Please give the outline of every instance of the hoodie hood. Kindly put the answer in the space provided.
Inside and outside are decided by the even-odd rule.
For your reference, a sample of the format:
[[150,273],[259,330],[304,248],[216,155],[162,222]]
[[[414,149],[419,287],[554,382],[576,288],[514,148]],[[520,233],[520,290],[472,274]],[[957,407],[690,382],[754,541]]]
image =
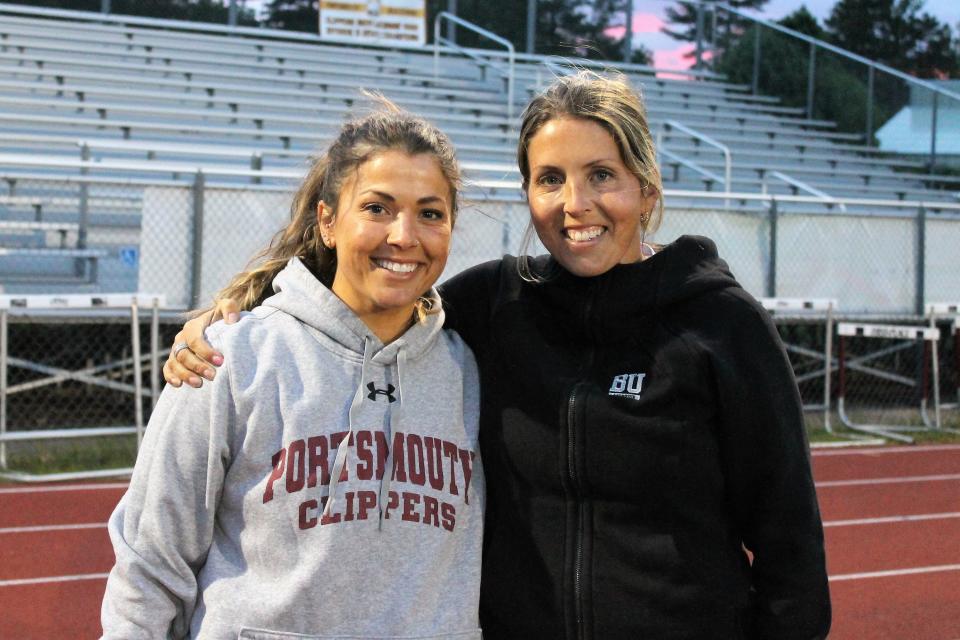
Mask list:
[[[275,294],[264,301],[262,306],[275,308],[292,316],[306,325],[311,333],[335,352],[361,363],[359,382],[349,409],[349,434],[339,444],[328,484],[328,498],[323,515],[329,515],[334,509],[339,498],[337,488],[347,460],[355,428],[357,415],[365,398],[377,393],[375,388],[363,383],[371,378],[369,373],[373,365],[396,367],[396,389],[398,402],[389,411],[387,438],[401,430],[405,406],[404,387],[409,362],[425,354],[441,333],[444,317],[438,294],[432,289],[429,294],[438,313],[428,315],[422,322],[416,322],[400,337],[386,345],[369,329],[352,310],[314,276],[298,258],[294,257],[273,280]],[[379,492],[380,522],[382,528],[391,481],[390,474],[383,474]],[[386,468],[391,470],[395,451],[390,447],[386,460]]]
[[296,318],[308,326],[312,331],[358,357],[363,358],[365,347],[370,351],[371,361],[378,364],[389,364],[395,362],[401,349],[406,353],[407,358],[414,359],[422,355],[442,330],[444,318],[439,296],[434,288],[427,295],[439,312],[427,316],[423,322],[416,322],[400,337],[385,346],[353,311],[328,288],[320,282],[298,258],[294,257],[274,279],[273,284],[274,295],[264,300],[263,306],[275,308]]
[[694,298],[707,293],[731,287],[740,287],[725,261],[719,257],[715,243],[708,238],[700,236],[683,236],[664,248],[650,260],[658,271],[656,306],[664,307]]
[[616,339],[617,333],[634,325],[640,317],[660,312],[665,308],[714,291],[739,286],[726,263],[718,256],[716,245],[709,238],[697,236],[682,236],[642,262],[617,265],[605,273],[591,277],[576,276],[567,271],[550,256],[537,257],[532,264],[535,273],[558,274],[541,285],[534,285],[541,300],[559,313],[556,317],[579,318],[579,326],[568,328],[575,334],[585,333],[600,343]]

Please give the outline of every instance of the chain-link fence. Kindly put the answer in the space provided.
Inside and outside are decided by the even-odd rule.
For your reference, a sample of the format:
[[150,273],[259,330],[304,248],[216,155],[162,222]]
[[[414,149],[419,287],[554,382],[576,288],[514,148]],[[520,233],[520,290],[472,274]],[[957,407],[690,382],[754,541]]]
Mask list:
[[838,328],[839,340],[838,411],[843,422],[849,428],[910,442],[909,432],[940,428],[936,415],[938,408],[931,401],[931,390],[937,378],[932,359],[940,334],[936,327],[841,323]]
[[[6,179],[0,191],[0,275],[4,294],[149,292],[167,297],[166,323],[160,333],[158,355],[161,360],[183,318],[175,313],[209,304],[218,290],[289,221],[293,184],[233,184],[210,181],[200,174],[172,180],[113,180],[98,177],[46,178],[37,175]],[[960,245],[960,213],[948,205],[934,211],[909,202],[877,204],[870,210],[816,209],[802,199],[764,199],[675,197],[667,191],[668,208],[660,229],[647,240],[665,245],[684,233],[711,236],[743,287],[757,297],[828,298],[838,300],[837,316],[849,320],[878,319],[920,322],[924,300],[960,300],[955,247]],[[24,315],[14,308],[10,313],[5,406],[7,431],[131,426],[135,417],[129,325],[120,318],[80,313],[56,317]],[[921,426],[922,349],[905,347],[871,356],[876,346],[848,344],[844,410],[852,420]],[[518,192],[464,199],[444,279],[474,264],[519,252],[530,215]],[[821,315],[776,318],[794,366],[811,428],[824,428],[826,329]],[[957,423],[956,345],[945,319],[939,324],[945,337],[937,343],[944,426]],[[151,408],[150,346],[143,347],[143,418]],[[834,409],[840,358],[832,357]],[[535,237],[526,250],[533,255],[544,251]],[[7,446],[30,449],[20,441]]]
[[[12,478],[27,479],[52,468],[62,472],[104,467],[129,469],[160,389],[161,340],[169,341],[178,325],[169,324],[166,331],[161,330],[159,309],[163,301],[151,297],[124,295],[99,296],[67,295],[0,295],[0,468],[13,471]],[[137,300],[151,304],[146,315],[136,304]],[[127,303],[128,308],[114,309]]]

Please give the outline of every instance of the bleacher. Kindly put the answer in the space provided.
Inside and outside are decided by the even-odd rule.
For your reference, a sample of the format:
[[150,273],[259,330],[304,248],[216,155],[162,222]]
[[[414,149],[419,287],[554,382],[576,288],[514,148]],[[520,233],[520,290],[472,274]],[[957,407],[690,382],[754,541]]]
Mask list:
[[[514,158],[516,133],[508,114],[503,79],[469,58],[445,51],[435,76],[431,50],[341,45],[304,36],[266,30],[207,28],[195,24],[173,29],[169,21],[100,22],[95,15],[0,5],[0,278],[4,286],[61,283],[81,287],[130,287],[122,275],[120,247],[138,246],[140,206],[136,192],[146,184],[184,186],[199,168],[225,185],[294,185],[308,155],[324,146],[347,114],[370,105],[360,90],[373,90],[437,123],[455,142],[468,179],[466,198],[520,199]],[[831,198],[911,199],[957,202],[949,178],[924,174],[921,163],[886,158],[856,134],[837,132],[835,123],[806,118],[803,111],[704,71],[681,78],[664,77],[653,69],[631,65],[624,68],[646,97],[652,129],[659,134],[665,187],[679,193],[704,191],[814,195],[829,203]],[[567,72],[562,62],[527,55],[516,65],[513,114],[554,74]],[[125,181],[138,188],[117,189]]]

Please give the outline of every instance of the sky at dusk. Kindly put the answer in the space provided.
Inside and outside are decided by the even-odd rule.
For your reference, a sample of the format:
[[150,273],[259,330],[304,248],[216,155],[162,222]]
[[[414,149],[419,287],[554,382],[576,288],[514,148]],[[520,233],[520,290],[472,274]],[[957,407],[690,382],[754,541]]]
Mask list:
[[[690,66],[690,60],[683,55],[692,50],[693,44],[681,43],[660,32],[665,22],[665,9],[675,3],[670,0],[634,0],[635,11],[633,24],[634,42],[642,45],[654,52],[654,66],[666,69],[675,68],[684,68]],[[757,16],[770,20],[777,20],[789,14],[803,4],[822,23],[838,0],[770,0],[763,11]],[[925,0],[922,11],[934,15],[937,19],[950,25],[955,33],[960,32],[960,0]],[[258,11],[266,3],[262,0],[248,0],[246,6]],[[527,0],[488,0],[492,2],[524,2]],[[615,33],[623,34],[622,25]]]
[[[692,44],[679,42],[661,32],[664,22],[666,9],[674,4],[668,0],[634,0],[634,18],[633,22],[634,42],[642,45],[654,52],[654,67],[667,69],[688,67],[692,61],[684,56],[694,48]],[[803,3],[822,25],[837,0],[805,0],[799,3],[795,0],[770,0],[762,12],[756,15],[767,20],[777,20],[793,12]],[[960,28],[960,0],[926,0],[921,11],[934,15],[937,19],[950,25],[956,33]],[[614,32],[619,35],[623,33],[623,26]]]

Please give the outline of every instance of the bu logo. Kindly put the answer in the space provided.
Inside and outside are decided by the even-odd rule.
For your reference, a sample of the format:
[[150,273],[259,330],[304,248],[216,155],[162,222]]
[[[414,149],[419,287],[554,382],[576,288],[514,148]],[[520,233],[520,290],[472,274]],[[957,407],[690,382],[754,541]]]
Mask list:
[[367,398],[371,400],[376,401],[378,395],[385,395],[390,403],[397,401],[393,394],[395,388],[392,384],[387,384],[387,389],[376,389],[374,382],[369,382],[366,386],[369,391]]
[[629,374],[623,374],[615,376],[607,395],[628,397],[639,400],[643,382],[646,375],[645,373],[633,373]]

